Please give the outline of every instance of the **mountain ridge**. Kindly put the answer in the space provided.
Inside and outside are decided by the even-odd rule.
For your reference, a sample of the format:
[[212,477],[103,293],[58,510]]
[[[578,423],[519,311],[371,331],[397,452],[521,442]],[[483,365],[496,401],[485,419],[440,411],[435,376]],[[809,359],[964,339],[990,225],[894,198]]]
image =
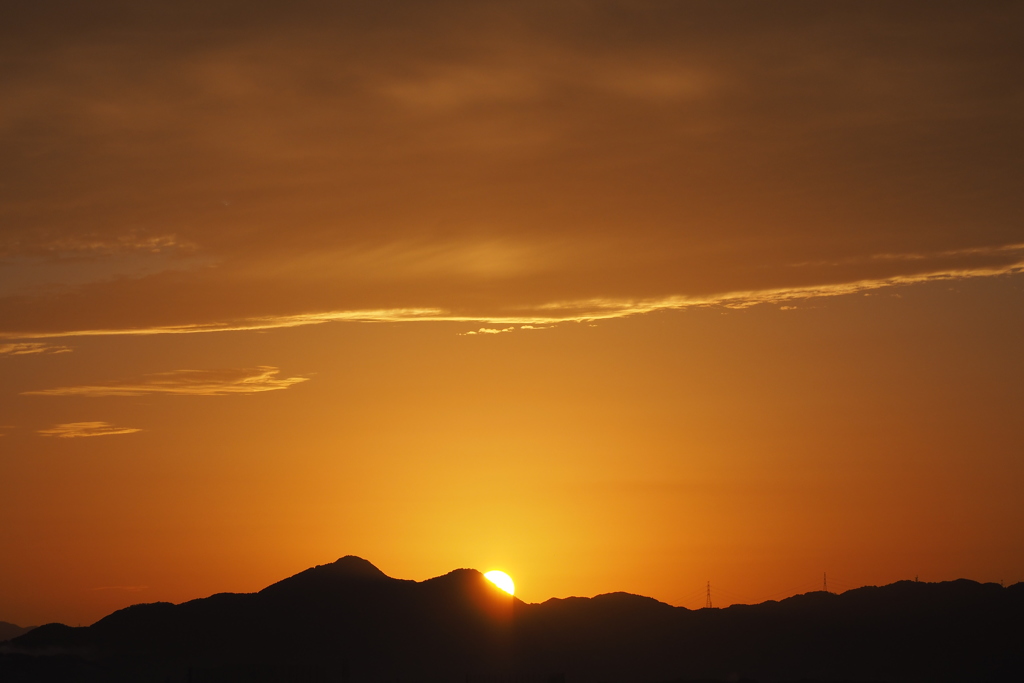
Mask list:
[[366,560],[347,555],[336,562],[307,569],[254,593],[222,593],[178,604],[150,603],[121,609],[85,628],[47,624],[0,646],[0,679],[15,681],[79,680],[83,681],[246,680],[288,680],[299,667],[308,680],[385,681],[499,680],[546,681],[557,675],[572,683],[594,681],[661,681],[689,679],[955,681],[1021,680],[1024,669],[1024,654],[1018,644],[1024,636],[1024,583],[1007,587],[964,580],[938,583],[903,581],[880,587],[865,587],[837,594],[819,591],[764,603],[695,610],[672,606],[649,597],[620,592],[526,603],[499,590],[475,569],[459,569],[420,582],[389,577]]

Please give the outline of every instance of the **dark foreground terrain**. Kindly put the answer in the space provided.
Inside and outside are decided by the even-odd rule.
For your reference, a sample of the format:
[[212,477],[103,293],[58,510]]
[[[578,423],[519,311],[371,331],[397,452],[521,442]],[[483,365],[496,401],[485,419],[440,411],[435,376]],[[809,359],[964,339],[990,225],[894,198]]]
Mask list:
[[1024,583],[1006,587],[963,580],[934,584],[910,582],[853,590],[839,595],[821,592],[756,605],[692,611],[624,592],[527,604],[498,590],[477,571],[462,569],[422,582],[391,579],[364,560],[352,556],[304,571],[254,594],[221,594],[177,605],[166,603],[137,605],[116,612],[87,628],[47,624],[0,644],[0,682],[55,681],[340,681],[450,681],[466,683],[740,680],[775,681],[1024,681]]

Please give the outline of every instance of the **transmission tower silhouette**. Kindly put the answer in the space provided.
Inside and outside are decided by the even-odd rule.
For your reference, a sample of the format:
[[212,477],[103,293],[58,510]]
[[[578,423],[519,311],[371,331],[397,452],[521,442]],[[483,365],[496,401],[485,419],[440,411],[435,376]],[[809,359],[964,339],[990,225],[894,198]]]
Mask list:
[[710,586],[710,581],[708,581],[707,584],[706,597],[706,601],[705,608],[712,608],[712,604]]
[[827,593],[828,592],[827,579],[827,573],[823,573],[823,591]]

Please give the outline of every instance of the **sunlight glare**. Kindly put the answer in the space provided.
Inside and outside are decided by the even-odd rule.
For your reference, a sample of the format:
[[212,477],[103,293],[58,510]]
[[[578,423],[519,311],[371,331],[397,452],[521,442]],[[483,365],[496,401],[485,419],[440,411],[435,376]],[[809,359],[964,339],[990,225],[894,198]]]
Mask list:
[[485,573],[484,576],[504,591],[511,595],[514,595],[515,586],[513,581],[507,573],[499,570],[492,570]]

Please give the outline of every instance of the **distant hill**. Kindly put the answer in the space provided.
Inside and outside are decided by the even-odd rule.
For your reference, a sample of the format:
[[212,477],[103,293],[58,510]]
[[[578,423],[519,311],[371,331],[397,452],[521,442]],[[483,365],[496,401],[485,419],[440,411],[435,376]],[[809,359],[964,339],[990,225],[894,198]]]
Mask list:
[[389,578],[367,561],[352,556],[304,571],[253,594],[221,594],[177,605],[162,603],[133,606],[116,612],[88,627],[42,626],[0,646],[0,681],[342,681],[454,681],[458,683],[668,681],[694,680],[990,681],[1024,680],[1024,583],[1008,587],[962,580],[935,584],[910,582],[853,590],[839,595],[821,592],[756,605],[700,610],[673,607],[646,597],[620,593],[527,604],[500,591],[475,570],[462,569],[422,582]]
[[11,623],[0,621],[0,642],[8,640],[21,635],[31,630],[36,627],[21,627]]

